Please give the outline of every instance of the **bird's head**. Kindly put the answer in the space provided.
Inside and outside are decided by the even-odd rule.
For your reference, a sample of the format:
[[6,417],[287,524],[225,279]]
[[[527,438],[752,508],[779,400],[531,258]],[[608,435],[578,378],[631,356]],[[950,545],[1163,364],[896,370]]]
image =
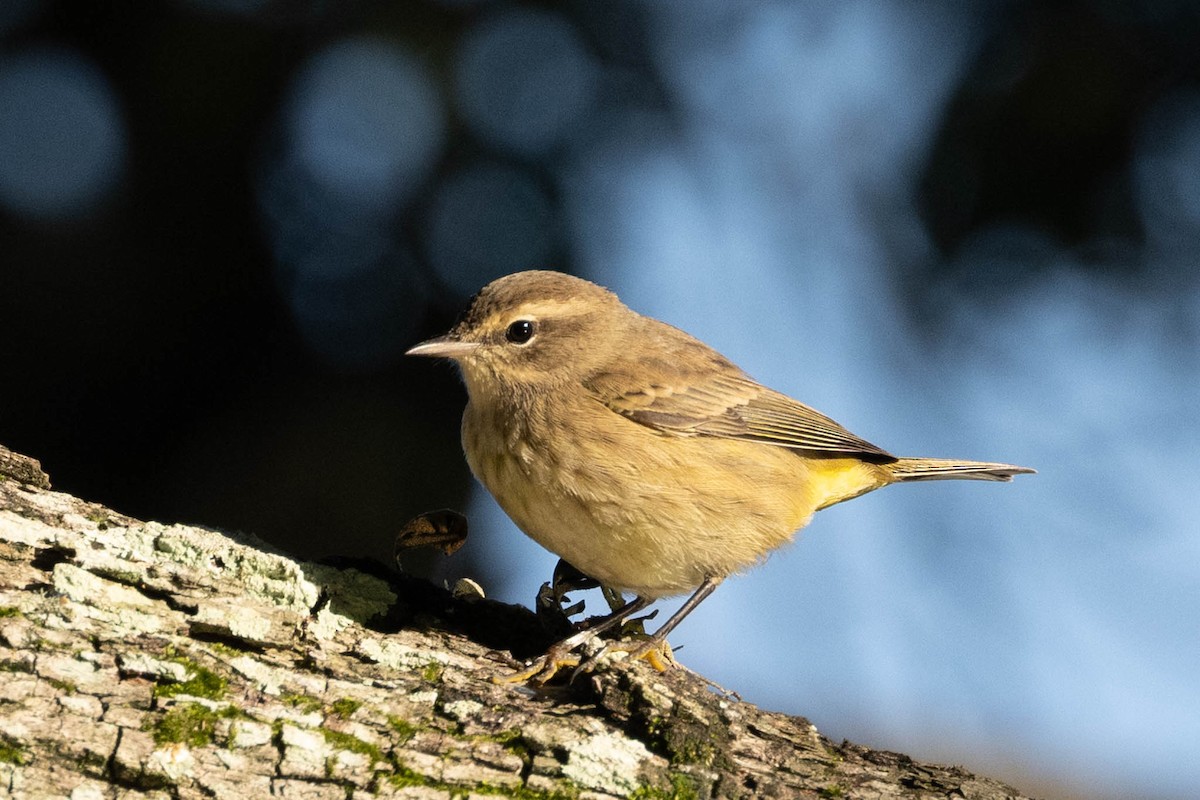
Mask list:
[[445,335],[421,343],[406,351],[408,355],[452,358],[460,366],[471,397],[481,399],[481,393],[519,392],[536,387],[546,388],[584,377],[614,351],[623,336],[639,317],[620,302],[613,292],[585,280],[553,271],[525,271],[506,276],[486,285],[474,298],[460,321]]

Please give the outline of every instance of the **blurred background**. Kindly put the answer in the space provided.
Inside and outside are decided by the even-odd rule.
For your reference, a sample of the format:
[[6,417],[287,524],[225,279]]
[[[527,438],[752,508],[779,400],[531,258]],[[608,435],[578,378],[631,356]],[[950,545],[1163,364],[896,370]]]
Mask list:
[[1041,470],[1010,485],[947,483],[892,488],[821,513],[798,542],[716,593],[671,637],[683,662],[758,704],[810,717],[825,734],[985,771],[1047,798],[1189,798],[1200,792],[1200,415],[1200,5],[1188,0],[931,3],[605,0],[529,4],[460,0],[177,0],[150,4],[5,0],[0,14],[0,443],[41,459],[57,487],[140,517],[251,531],[299,555],[389,557],[395,530],[415,513],[448,505],[470,513],[472,540],[452,560],[415,565],[439,579],[471,574],[496,598],[529,604],[557,560],[522,537],[470,479],[457,442],[464,393],[451,366],[402,358],[405,347],[446,329],[477,287],[498,275],[533,266],[565,269],[612,287],[630,305],[703,337],[759,379],[818,408],[895,453],[1011,461]]

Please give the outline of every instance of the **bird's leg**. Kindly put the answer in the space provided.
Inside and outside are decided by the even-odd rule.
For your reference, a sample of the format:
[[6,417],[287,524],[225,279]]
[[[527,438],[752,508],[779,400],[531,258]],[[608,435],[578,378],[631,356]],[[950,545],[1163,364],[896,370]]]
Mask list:
[[636,597],[621,607],[584,629],[577,632],[554,645],[542,656],[534,660],[528,668],[512,674],[495,678],[496,683],[512,683],[530,681],[541,684],[548,682],[563,666],[574,667],[580,663],[580,658],[572,653],[579,647],[618,625],[628,617],[644,609],[653,602],[652,598]]
[[707,577],[683,605],[651,636],[639,641],[629,642],[613,642],[608,644],[597,654],[581,664],[575,673],[591,671],[607,652],[627,652],[630,659],[644,659],[659,672],[664,671],[675,662],[666,643],[666,636],[705,599],[709,596],[722,581],[723,577]]

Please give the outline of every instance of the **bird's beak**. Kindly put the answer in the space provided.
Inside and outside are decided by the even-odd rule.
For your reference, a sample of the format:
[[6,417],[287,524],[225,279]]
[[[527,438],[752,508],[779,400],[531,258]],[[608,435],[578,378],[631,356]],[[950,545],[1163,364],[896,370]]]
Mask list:
[[418,344],[406,351],[405,355],[414,356],[443,357],[453,359],[461,358],[469,355],[479,347],[479,342],[463,341],[448,335],[444,335]]

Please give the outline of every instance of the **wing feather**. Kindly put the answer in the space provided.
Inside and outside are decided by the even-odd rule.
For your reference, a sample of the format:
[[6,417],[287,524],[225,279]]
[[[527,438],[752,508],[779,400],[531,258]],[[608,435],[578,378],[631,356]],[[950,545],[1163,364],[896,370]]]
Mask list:
[[881,462],[894,461],[895,457],[873,444],[857,436],[820,412],[756,382],[711,350],[712,360],[703,369],[683,370],[678,361],[672,363],[653,360],[615,367],[594,374],[585,381],[585,387],[610,410],[638,423],[667,434],[698,435],[750,440],[793,449],[850,455]]

